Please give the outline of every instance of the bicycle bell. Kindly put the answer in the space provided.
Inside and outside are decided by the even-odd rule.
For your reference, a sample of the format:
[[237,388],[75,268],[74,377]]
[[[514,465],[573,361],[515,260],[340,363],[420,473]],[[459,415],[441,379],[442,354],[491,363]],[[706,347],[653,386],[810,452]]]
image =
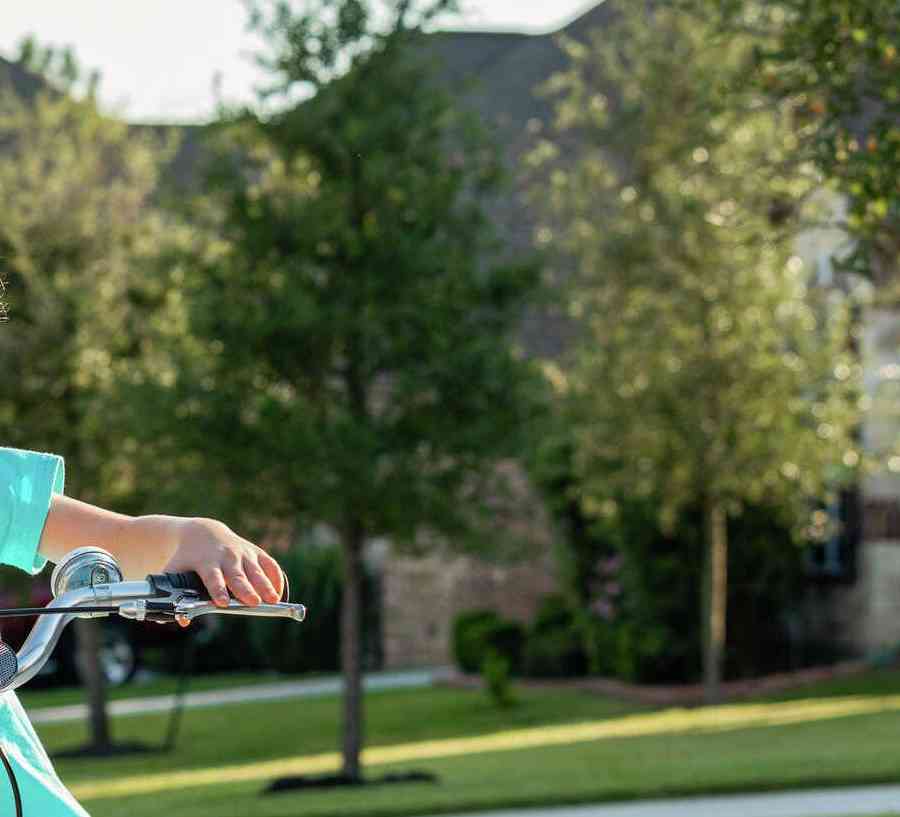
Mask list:
[[54,568],[51,579],[51,589],[55,599],[70,590],[88,587],[94,587],[123,581],[123,576],[120,568],[114,557],[104,549],[94,546],[87,546],[75,549],[66,554]]

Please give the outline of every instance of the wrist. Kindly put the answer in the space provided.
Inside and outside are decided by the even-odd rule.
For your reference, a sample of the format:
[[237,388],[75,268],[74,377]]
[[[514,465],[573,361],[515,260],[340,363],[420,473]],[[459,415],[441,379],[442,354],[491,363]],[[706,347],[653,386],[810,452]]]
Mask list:
[[184,539],[186,530],[194,520],[190,518],[164,515],[147,515],[132,518],[129,522],[129,529],[127,533],[127,550],[121,554],[120,562],[127,578],[142,578],[148,574],[161,572],[173,556]]

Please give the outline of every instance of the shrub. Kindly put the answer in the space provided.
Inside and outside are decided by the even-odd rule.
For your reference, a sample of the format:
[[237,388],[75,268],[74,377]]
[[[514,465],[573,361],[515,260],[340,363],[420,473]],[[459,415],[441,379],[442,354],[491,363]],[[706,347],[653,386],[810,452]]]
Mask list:
[[[552,426],[542,434],[529,459],[531,475],[542,491],[561,531],[558,554],[565,588],[575,602],[591,674],[610,674],[640,682],[686,682],[699,680],[701,663],[701,581],[703,557],[703,520],[699,504],[684,510],[669,533],[660,529],[658,501],[627,496],[610,497],[615,515],[588,516],[578,499],[582,492],[574,465],[577,448],[569,430],[565,412],[560,412]],[[779,508],[763,505],[744,508],[740,517],[728,519],[729,549],[726,678],[739,678],[792,669],[829,658],[811,638],[816,628],[805,624],[802,603],[805,587],[802,549],[779,520]],[[541,644],[525,650],[539,654]]]
[[482,664],[481,671],[490,700],[499,708],[508,708],[517,702],[512,692],[510,678],[510,663],[509,659],[499,654],[496,650],[489,648]]
[[[596,632],[605,640],[612,626],[615,636],[613,673],[621,678],[648,683],[699,681],[701,662],[701,611],[700,596],[703,556],[703,526],[700,508],[689,509],[682,515],[672,535],[660,531],[652,506],[624,505],[616,535],[623,562],[618,577],[621,588],[620,600],[612,620],[597,622]],[[728,626],[725,677],[744,678],[794,668],[788,617],[800,597],[803,578],[802,551],[792,540],[788,530],[779,524],[774,509],[747,507],[740,518],[729,519]]]
[[499,622],[499,617],[494,611],[486,610],[474,610],[460,613],[454,621],[452,633],[452,648],[455,662],[461,671],[468,673],[475,673],[479,671],[484,658],[483,647],[481,640],[482,624]]
[[483,638],[488,648],[494,650],[509,662],[510,672],[515,673],[520,671],[523,644],[525,639],[523,626],[517,622],[509,620],[502,619],[495,624],[486,626]]
[[562,629],[570,629],[576,627],[575,618],[572,608],[563,595],[556,593],[546,595],[542,598],[538,607],[532,627],[532,631],[538,633],[556,632]]
[[559,677],[559,678],[580,676],[586,674],[587,664],[581,638],[577,632],[561,630],[556,632],[531,634],[526,641],[523,658],[523,671],[526,676],[541,678]]
[[578,619],[562,595],[553,594],[544,597],[526,638],[523,650],[523,674],[534,677],[569,677],[586,674],[587,660],[583,646],[583,636]]
[[521,664],[521,658],[524,635],[522,626],[515,622],[503,619],[493,611],[481,610],[465,612],[456,617],[453,628],[453,650],[456,663],[463,672],[476,673],[480,671],[489,651],[493,650],[500,656],[508,660],[512,672],[518,671]]

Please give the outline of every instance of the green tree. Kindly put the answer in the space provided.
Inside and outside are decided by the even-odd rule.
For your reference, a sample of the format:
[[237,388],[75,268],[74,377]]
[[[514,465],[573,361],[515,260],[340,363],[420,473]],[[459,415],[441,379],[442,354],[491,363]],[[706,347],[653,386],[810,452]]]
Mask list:
[[710,17],[721,36],[751,36],[755,43],[755,58],[746,78],[773,99],[794,100],[807,126],[794,151],[797,158],[815,163],[831,187],[846,197],[847,211],[838,223],[853,241],[852,249],[837,259],[843,267],[865,275],[879,286],[879,299],[894,306],[900,299],[897,271],[900,266],[900,99],[900,8],[894,0],[781,0],[763,3],[753,0],[681,0]]
[[[559,94],[555,141],[543,142],[532,157],[549,180],[536,193],[551,206],[542,237],[558,228],[558,244],[576,263],[568,293],[570,312],[584,331],[569,360],[549,372],[565,401],[578,494],[586,512],[600,518],[614,518],[624,497],[658,502],[662,530],[672,529],[682,511],[694,503],[703,509],[705,548],[702,616],[704,681],[709,701],[718,697],[725,641],[727,570],[726,520],[747,505],[766,503],[781,508],[787,523],[807,529],[825,524],[821,512],[810,521],[810,502],[833,489],[863,458],[852,436],[858,420],[856,388],[860,369],[848,350],[848,319],[842,294],[809,287],[809,271],[792,252],[791,239],[804,219],[815,219],[813,194],[822,180],[812,167],[792,161],[797,114],[790,100],[775,104],[744,81],[754,57],[752,37],[715,38],[704,18],[662,7],[649,18],[644,9],[624,4],[616,23],[586,43],[568,42],[571,69],[551,80],[550,91]],[[788,205],[775,217],[773,200]]]
[[526,422],[531,368],[514,352],[512,335],[538,278],[534,265],[502,261],[481,201],[499,184],[498,157],[456,111],[432,76],[420,26],[451,6],[449,2],[389,4],[387,23],[369,4],[350,0],[334,3],[309,1],[298,10],[288,3],[252,4],[252,23],[267,39],[272,51],[263,59],[279,80],[274,91],[306,100],[271,113],[225,110],[215,129],[217,157],[208,192],[192,212],[215,238],[191,262],[186,291],[192,351],[174,351],[174,381],[140,402],[146,412],[180,419],[165,435],[204,471],[205,489],[227,504],[223,516],[249,528],[267,519],[324,523],[339,535],[343,555],[342,666],[345,682],[342,747],[345,777],[359,779],[363,732],[360,647],[360,600],[364,543],[375,536],[415,547],[448,540],[461,545],[485,543],[477,523],[489,519],[485,501],[496,498],[504,483],[494,464],[517,453]]
[[[102,115],[95,103],[96,76],[92,77],[86,93],[76,94],[80,73],[72,53],[40,48],[30,39],[22,45],[21,67],[41,71],[45,87],[33,100],[22,100],[6,87],[0,95],[0,277],[6,280],[8,320],[0,332],[0,363],[7,386],[0,398],[0,427],[5,445],[58,452],[67,458],[67,492],[97,504],[113,503],[121,488],[121,475],[129,468],[128,453],[108,431],[105,421],[112,409],[112,361],[134,359],[142,317],[129,298],[130,289],[142,286],[141,275],[168,240],[170,223],[149,203],[157,182],[159,165],[168,154],[155,140],[130,133],[127,125]],[[101,673],[97,665],[89,668],[93,748],[104,752],[110,743]]]

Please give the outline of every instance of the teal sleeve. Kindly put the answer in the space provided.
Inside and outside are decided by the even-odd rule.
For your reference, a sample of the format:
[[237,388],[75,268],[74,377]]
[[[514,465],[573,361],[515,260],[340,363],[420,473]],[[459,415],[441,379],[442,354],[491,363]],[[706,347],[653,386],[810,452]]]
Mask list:
[[[13,769],[20,790],[24,817],[90,817],[63,784],[15,693],[9,691],[0,694],[0,743]],[[6,817],[15,813],[13,796],[4,771],[0,770],[0,789],[0,815]]]
[[0,447],[0,563],[13,566],[34,575],[40,572],[48,561],[37,552],[53,493],[63,494],[65,478],[64,460],[58,455]]

